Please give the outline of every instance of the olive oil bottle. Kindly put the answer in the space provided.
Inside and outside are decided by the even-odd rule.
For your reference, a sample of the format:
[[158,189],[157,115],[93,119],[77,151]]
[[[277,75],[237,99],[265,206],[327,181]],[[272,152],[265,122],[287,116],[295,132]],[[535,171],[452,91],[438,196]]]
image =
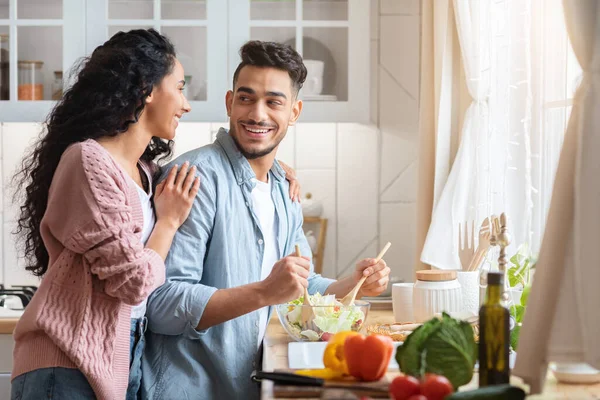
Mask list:
[[479,345],[479,387],[509,383],[510,377],[509,352],[510,338],[509,317],[509,310],[501,304],[501,296],[504,289],[504,274],[489,272],[487,278],[487,293],[485,302],[480,310],[479,317],[480,332]]

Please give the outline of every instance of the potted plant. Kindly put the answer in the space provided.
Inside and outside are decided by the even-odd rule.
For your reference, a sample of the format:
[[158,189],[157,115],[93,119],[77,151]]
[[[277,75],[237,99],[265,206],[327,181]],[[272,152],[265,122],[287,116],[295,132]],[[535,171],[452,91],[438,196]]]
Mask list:
[[516,351],[518,346],[518,339],[531,287],[532,275],[537,259],[530,251],[528,244],[524,243],[518,249],[515,255],[510,258],[510,266],[506,271],[508,283],[508,291],[511,299],[510,310],[511,316],[515,319],[516,325],[511,332],[511,336],[510,340],[512,349]]

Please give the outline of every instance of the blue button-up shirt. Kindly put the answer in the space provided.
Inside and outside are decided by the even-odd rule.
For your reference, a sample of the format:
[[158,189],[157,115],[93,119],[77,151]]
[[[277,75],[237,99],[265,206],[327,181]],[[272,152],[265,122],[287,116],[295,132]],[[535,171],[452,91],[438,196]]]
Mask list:
[[[196,330],[208,302],[216,290],[234,287],[260,281],[264,248],[264,239],[258,218],[252,208],[251,193],[255,185],[251,180],[256,177],[246,158],[240,153],[226,129],[220,129],[215,143],[186,153],[173,162],[181,165],[186,161],[196,166],[201,180],[200,189],[188,218],[175,235],[166,263],[167,281],[149,297],[147,313],[149,328],[143,363],[143,399],[210,399],[219,400],[259,398],[259,388],[249,377],[257,365],[257,346],[259,327],[259,315],[256,311],[201,331]],[[302,229],[303,218],[300,206],[289,199],[289,184],[280,165],[276,161],[268,174],[272,184],[272,197],[275,207],[279,254],[283,257],[293,253],[295,244],[300,244],[302,254],[310,255],[310,250]],[[333,281],[313,273],[311,264],[309,293],[324,292]],[[237,302],[245,302],[240,297]]]

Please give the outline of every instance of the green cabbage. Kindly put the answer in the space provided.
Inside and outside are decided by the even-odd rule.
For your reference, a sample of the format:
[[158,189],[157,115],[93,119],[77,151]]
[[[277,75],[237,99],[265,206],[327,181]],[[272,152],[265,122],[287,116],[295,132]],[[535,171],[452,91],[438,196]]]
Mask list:
[[473,329],[469,323],[451,318],[448,314],[444,313],[441,319],[435,318],[425,323],[408,336],[404,343],[397,348],[396,359],[402,372],[419,378],[426,373],[432,373],[445,376],[451,382],[455,389],[472,381],[474,366],[477,360],[477,346],[474,339]]

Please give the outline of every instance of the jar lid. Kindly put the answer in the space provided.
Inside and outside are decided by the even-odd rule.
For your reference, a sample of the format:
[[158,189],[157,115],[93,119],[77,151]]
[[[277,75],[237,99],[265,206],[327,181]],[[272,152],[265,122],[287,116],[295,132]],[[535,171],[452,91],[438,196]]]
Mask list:
[[422,270],[416,272],[417,280],[424,281],[447,281],[456,279],[456,271],[450,270]]

